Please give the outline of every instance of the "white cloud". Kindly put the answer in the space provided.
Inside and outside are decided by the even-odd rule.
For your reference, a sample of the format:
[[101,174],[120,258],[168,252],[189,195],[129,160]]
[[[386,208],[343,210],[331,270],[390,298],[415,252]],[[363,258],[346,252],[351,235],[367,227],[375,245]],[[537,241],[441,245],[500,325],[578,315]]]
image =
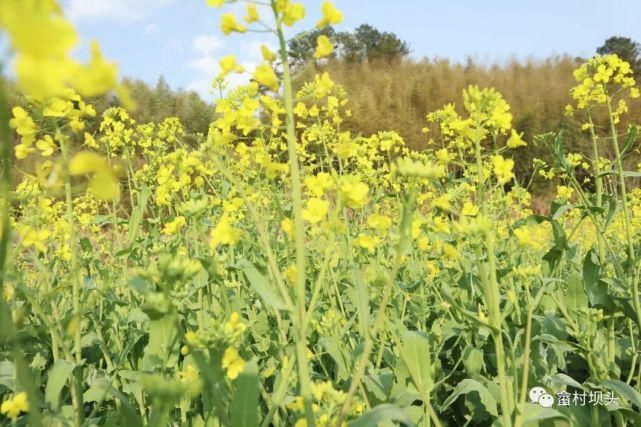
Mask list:
[[192,60],[188,62],[187,67],[191,69],[200,73],[212,75],[212,76],[218,73],[219,69],[219,64],[217,60],[213,57],[209,56],[203,56]]
[[212,56],[214,52],[221,48],[226,44],[222,38],[212,35],[201,34],[193,38],[192,45],[193,49],[197,51],[200,55],[205,56]]
[[186,86],[186,90],[193,91],[197,92],[203,99],[207,101],[211,100],[212,96],[211,91],[212,93],[212,85],[211,87],[212,79],[201,79],[195,80],[191,82]]
[[263,44],[274,50],[274,44],[263,40],[254,40],[242,41],[239,46],[232,47],[226,45],[225,39],[213,35],[202,34],[192,39],[192,49],[196,52],[196,56],[187,63],[186,67],[194,71],[195,77],[191,82],[187,84],[186,89],[195,91],[201,95],[204,99],[211,100],[212,81],[220,72],[219,59],[226,55],[232,53],[238,55],[238,62],[247,72],[242,74],[232,73],[225,78],[230,88],[248,83],[255,67],[263,62],[261,48]]
[[254,64],[254,66],[258,65],[263,62],[263,58],[262,53],[261,46],[264,45],[268,48],[274,52],[276,52],[277,48],[275,44],[270,41],[258,40],[252,40],[251,42],[242,42],[242,51],[246,53],[247,61],[248,61]]
[[83,19],[102,20],[114,21],[126,25],[139,21],[150,15],[156,10],[170,5],[175,0],[70,0],[67,11],[68,15],[75,21]]
[[196,56],[187,63],[186,67],[196,72],[196,78],[187,85],[186,89],[195,91],[201,95],[204,99],[211,99],[211,83],[214,78],[220,71],[219,58],[222,56],[219,51],[225,47],[225,41],[221,38],[213,35],[201,34],[193,38],[192,43],[192,49],[196,52]]

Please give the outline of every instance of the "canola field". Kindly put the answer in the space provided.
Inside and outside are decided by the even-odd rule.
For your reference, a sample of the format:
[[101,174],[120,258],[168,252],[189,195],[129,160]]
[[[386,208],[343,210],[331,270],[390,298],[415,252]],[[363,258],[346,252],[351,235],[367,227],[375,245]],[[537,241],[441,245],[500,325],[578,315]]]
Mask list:
[[[365,136],[341,128],[350,111],[349,94],[324,71],[295,90],[289,68],[285,30],[304,18],[305,7],[291,0],[246,1],[246,16],[236,16],[222,0],[207,1],[223,10],[221,32],[237,38],[252,28],[269,29],[280,50],[263,49],[264,64],[247,71],[231,56],[220,58],[219,97],[208,133],[189,141],[178,118],[138,124],[128,112],[135,108],[118,80],[115,66],[93,44],[91,60],[83,64],[69,55],[78,35],[54,0],[2,0],[0,26],[15,55],[15,76],[27,103],[12,106],[0,90],[2,161],[0,264],[0,424],[10,426],[436,426],[641,426],[641,189],[637,188],[638,168],[628,160],[639,148],[638,127],[622,127],[619,120],[640,94],[629,64],[614,55],[596,56],[577,67],[567,114],[579,119],[590,146],[581,154],[565,150],[563,129],[525,141],[513,125],[509,105],[497,90],[470,85],[454,102],[425,116],[426,146],[411,151],[394,128]],[[533,146],[546,147],[554,162],[536,161],[534,175],[524,182],[516,180],[512,155]],[[545,214],[532,212],[531,183],[537,180],[555,181],[554,199]],[[98,130],[90,132],[84,121],[97,115],[88,99],[109,92],[117,94],[123,105],[103,112]],[[343,14],[326,0],[317,27],[341,23]],[[232,73],[251,73],[251,84],[225,88],[225,79]],[[332,53],[333,41],[321,35],[314,55],[319,59]]]

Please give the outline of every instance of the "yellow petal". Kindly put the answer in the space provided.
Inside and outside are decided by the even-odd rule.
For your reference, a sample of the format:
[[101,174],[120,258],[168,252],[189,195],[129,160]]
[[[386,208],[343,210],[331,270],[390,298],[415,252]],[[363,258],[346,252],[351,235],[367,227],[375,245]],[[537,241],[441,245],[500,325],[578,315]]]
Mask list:
[[106,161],[98,154],[91,152],[80,152],[73,157],[69,165],[69,173],[72,175],[83,175],[103,171],[107,169]]
[[103,170],[96,173],[89,182],[89,187],[96,196],[98,198],[104,200],[115,200],[119,198],[120,192],[119,182],[115,176],[108,170]]

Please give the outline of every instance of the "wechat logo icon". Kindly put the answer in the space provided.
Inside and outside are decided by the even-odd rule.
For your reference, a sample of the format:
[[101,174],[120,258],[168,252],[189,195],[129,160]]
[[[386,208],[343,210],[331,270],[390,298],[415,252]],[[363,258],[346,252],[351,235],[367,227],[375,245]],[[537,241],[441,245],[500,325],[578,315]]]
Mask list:
[[542,387],[533,387],[529,392],[529,398],[532,403],[537,403],[543,407],[548,408],[552,407],[555,401],[554,397],[552,395],[548,394],[546,390]]

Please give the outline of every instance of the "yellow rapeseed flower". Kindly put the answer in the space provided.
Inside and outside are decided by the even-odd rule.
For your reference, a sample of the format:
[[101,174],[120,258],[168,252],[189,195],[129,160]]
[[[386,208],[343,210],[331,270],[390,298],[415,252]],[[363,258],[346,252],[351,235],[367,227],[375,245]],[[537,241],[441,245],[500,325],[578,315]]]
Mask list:
[[387,231],[392,223],[392,219],[387,216],[379,214],[374,213],[369,216],[367,220],[367,225],[372,228],[383,232]]
[[513,168],[514,166],[514,161],[511,159],[506,159],[499,155],[497,155],[492,157],[493,171],[497,179],[500,184],[505,184],[514,178]]
[[4,401],[0,407],[0,413],[6,416],[12,420],[14,420],[23,412],[28,412],[29,408],[29,405],[26,392],[21,392],[16,394],[13,398]]
[[238,351],[232,347],[228,347],[225,351],[222,360],[222,367],[226,370],[226,374],[229,379],[232,380],[236,379],[243,370],[245,365],[245,361],[240,357]]
[[214,249],[221,245],[228,245],[232,246],[237,244],[241,236],[241,231],[233,227],[228,216],[223,215],[215,228],[211,231],[209,244],[210,248]]
[[283,14],[282,19],[284,24],[291,27],[297,22],[303,19],[305,15],[305,10],[304,6],[300,3],[289,3],[288,1],[286,6],[282,12]]
[[286,218],[281,221],[281,228],[286,235],[292,240],[293,240],[295,235],[295,231],[293,222],[290,218]]
[[54,142],[53,138],[49,135],[44,135],[44,137],[40,139],[36,143],[36,147],[40,150],[40,154],[45,157],[51,156],[57,146]]
[[276,53],[275,53],[269,49],[266,45],[261,45],[261,53],[263,58],[266,62],[271,63],[275,61],[277,56],[276,57]]
[[341,11],[337,10],[331,2],[327,0],[323,2],[321,9],[323,15],[322,19],[318,21],[317,26],[318,28],[322,28],[328,25],[333,25],[341,23],[343,20],[343,15]]
[[345,204],[349,207],[357,209],[362,208],[367,202],[367,196],[369,191],[369,187],[354,176],[345,176],[340,188],[341,195],[344,200]]
[[283,274],[285,278],[290,285],[292,285],[296,283],[298,270],[295,264],[292,264],[287,267],[283,272]]
[[310,198],[307,203],[307,207],[302,210],[302,215],[303,219],[313,224],[321,222],[325,217],[327,215],[329,204],[327,201],[319,198]]
[[247,23],[250,23],[259,21],[260,19],[256,5],[252,3],[248,3],[247,6],[247,14],[245,18],[244,18]]
[[236,17],[233,13],[226,13],[221,16],[221,25],[220,23],[221,30],[226,36],[234,32],[244,33],[248,29],[243,25],[239,24]]
[[522,134],[519,134],[516,130],[512,129],[511,131],[511,135],[506,144],[508,148],[516,148],[522,146],[526,146],[527,144],[522,138]]
[[184,216],[180,215],[182,216],[177,216],[174,220],[168,223],[166,223],[162,231],[163,234],[168,235],[172,235],[177,234],[180,229],[186,224],[186,220]]
[[479,207],[472,202],[470,201],[466,201],[463,206],[461,210],[461,215],[466,216],[476,216],[479,212]]
[[368,252],[373,253],[380,244],[380,239],[374,236],[362,233],[357,237],[357,242],[358,246],[367,250]]
[[556,187],[557,192],[556,199],[562,201],[566,201],[568,200],[572,197],[574,190],[573,188],[561,185],[560,185]]
[[9,122],[10,127],[16,130],[16,133],[21,136],[31,136],[37,133],[37,127],[35,123],[27,111],[26,111],[21,107],[17,106],[12,109],[13,118]]
[[88,186],[98,198],[105,200],[113,200],[118,198],[120,193],[119,182],[113,170],[108,164],[104,158],[97,154],[92,152],[80,152],[71,159],[69,166],[69,173],[72,175],[84,175],[93,174]]
[[266,87],[274,91],[277,91],[279,86],[279,82],[277,77],[272,67],[268,63],[264,63],[256,67],[253,78],[257,82]]
[[314,58],[319,59],[325,57],[329,55],[333,52],[334,48],[333,44],[328,37],[324,35],[320,35],[317,39],[317,45],[314,54]]
[[321,172],[314,176],[309,176],[305,178],[304,182],[306,189],[307,193],[312,195],[316,197],[322,197],[326,190],[330,189],[335,184],[330,174],[325,172]]
[[232,72],[239,73],[243,73],[244,69],[241,65],[237,63],[236,56],[234,55],[227,55],[219,60],[219,64],[221,68],[220,72],[219,77],[223,77]]
[[235,338],[241,334],[246,330],[247,326],[242,322],[241,323],[242,318],[238,312],[232,312],[230,316],[229,321],[225,323],[224,328],[225,333],[231,338]]

